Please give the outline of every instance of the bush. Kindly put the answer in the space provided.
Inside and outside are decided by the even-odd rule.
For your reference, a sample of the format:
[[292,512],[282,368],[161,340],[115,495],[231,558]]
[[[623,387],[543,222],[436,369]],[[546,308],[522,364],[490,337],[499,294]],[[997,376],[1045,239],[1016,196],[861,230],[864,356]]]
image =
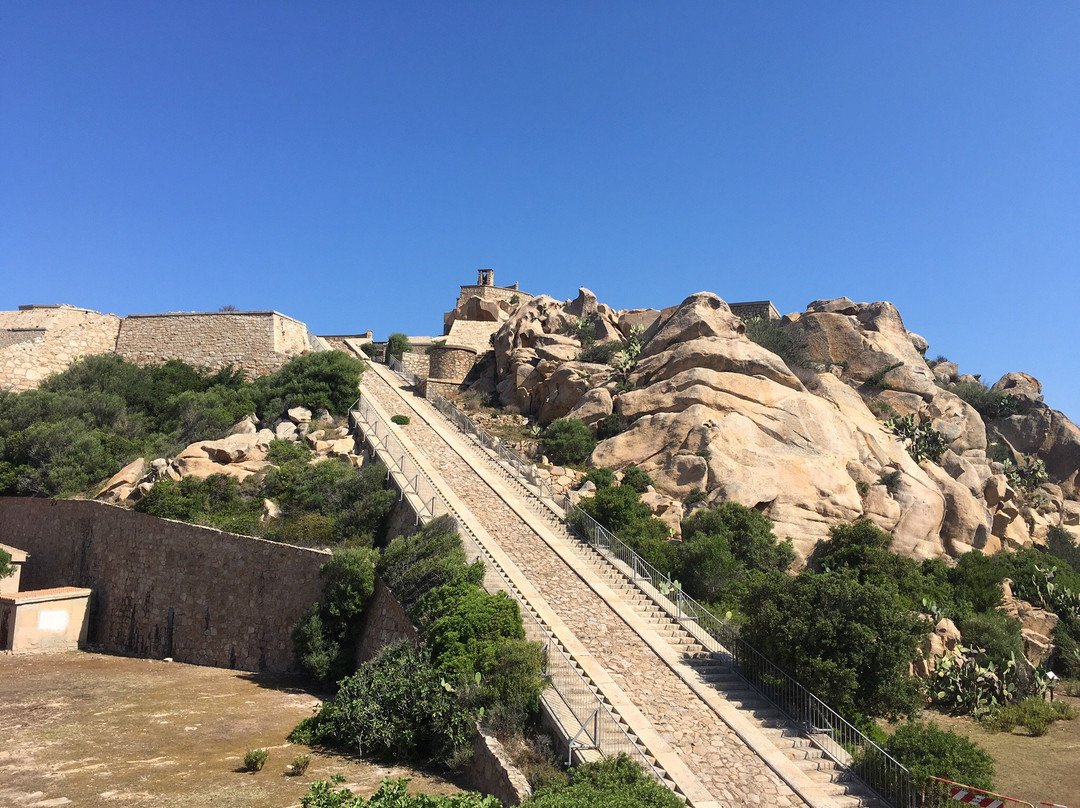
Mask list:
[[640,494],[631,487],[623,486],[598,489],[594,496],[582,498],[578,504],[582,510],[613,533],[647,561],[666,574],[673,572],[675,547],[669,540],[669,529],[662,521],[652,516],[650,509],[640,501]]
[[615,475],[613,469],[606,467],[601,467],[589,470],[584,477],[583,482],[591,482],[595,485],[597,489],[612,487],[615,483]]
[[323,588],[321,601],[315,605],[293,631],[294,655],[299,665],[317,681],[328,685],[352,670],[356,643],[362,623],[360,618],[374,590],[374,565],[378,555],[370,549],[358,547],[338,549],[320,569]]
[[307,771],[312,759],[310,754],[302,753],[296,755],[293,760],[288,772],[289,776],[301,776]]
[[261,748],[257,749],[249,750],[244,754],[243,765],[244,769],[250,772],[257,772],[262,770],[268,758],[268,750]]
[[680,808],[683,804],[675,794],[646,774],[639,765],[624,754],[594,762],[586,763],[570,771],[569,782],[543,788],[522,804],[523,808]]
[[922,707],[924,700],[922,683],[908,675],[909,666],[918,656],[918,649],[926,634],[927,625],[918,615],[905,606],[894,583],[863,583],[849,570],[816,573],[806,570],[793,578],[777,571],[751,580],[742,608],[748,619],[741,632],[746,640],[798,681],[811,684],[815,693],[842,715],[853,718],[861,714],[872,717],[911,716]]
[[1042,696],[1028,696],[1023,700],[1002,706],[989,713],[981,722],[988,730],[995,732],[1011,732],[1018,724],[1034,736],[1041,736],[1047,733],[1051,724],[1057,720],[1073,720],[1076,716],[1076,709],[1064,702],[1058,701],[1052,703],[1044,700]]
[[312,457],[312,451],[303,443],[278,440],[271,440],[269,446],[267,460],[271,463],[280,466],[293,461],[309,462]]
[[260,418],[265,422],[273,421],[292,407],[302,406],[310,410],[327,409],[331,414],[344,415],[358,396],[363,365],[360,360],[340,351],[325,351],[296,356],[276,372],[261,377],[252,384]]
[[648,487],[654,484],[654,480],[645,472],[635,466],[631,465],[624,470],[623,477],[621,485],[631,488],[639,493],[645,493]]
[[331,701],[324,703],[316,715],[300,724],[294,732],[297,738],[310,737],[311,741],[331,743],[353,752],[390,761],[429,761],[445,768],[454,768],[470,757],[475,720],[456,700],[424,650],[407,641],[386,646],[377,658],[361,665],[354,675],[341,681],[338,692]]
[[608,439],[624,432],[629,428],[630,422],[626,417],[616,413],[612,413],[597,422],[596,427],[597,439],[602,441]]
[[371,358],[374,358],[381,352],[377,344],[373,342],[369,342],[361,345],[360,348],[364,354]]
[[982,659],[991,661],[999,668],[1003,668],[1012,659],[1023,660],[1023,651],[1020,621],[997,609],[964,616],[958,622],[964,646],[980,650]]
[[792,337],[784,328],[780,321],[769,318],[756,317],[745,320],[746,330],[745,334],[752,341],[778,356],[791,367],[809,367],[813,364],[807,353],[807,345]]
[[391,421],[395,424],[403,426],[410,424],[410,419],[407,415],[396,414],[391,417]]
[[911,771],[916,788],[920,788],[933,776],[986,790],[993,788],[994,765],[991,756],[975,743],[951,731],[943,730],[933,723],[911,722],[899,726],[886,742],[885,750]]
[[451,795],[408,794],[407,787],[409,780],[405,778],[391,779],[385,778],[377,791],[366,801],[363,796],[355,795],[345,787],[334,788],[344,782],[344,777],[334,775],[330,781],[317,781],[310,786],[308,793],[301,797],[301,805],[305,808],[500,808],[503,804],[494,797],[472,792],[463,792]]
[[553,463],[561,465],[568,464],[574,465],[584,463],[592,452],[596,445],[596,439],[589,427],[578,418],[560,418],[552,422],[543,433],[543,443],[545,452]]
[[389,336],[386,348],[387,362],[391,356],[400,359],[404,353],[409,351],[412,347],[406,335],[399,333],[393,333]]
[[1020,408],[1020,399],[1004,391],[993,390],[978,381],[960,381],[946,388],[976,409],[984,419],[989,420],[1007,417],[1018,412]]

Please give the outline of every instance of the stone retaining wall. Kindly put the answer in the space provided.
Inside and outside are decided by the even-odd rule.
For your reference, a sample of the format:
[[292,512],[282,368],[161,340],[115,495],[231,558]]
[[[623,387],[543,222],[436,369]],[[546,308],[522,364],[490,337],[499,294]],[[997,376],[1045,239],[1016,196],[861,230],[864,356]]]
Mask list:
[[356,664],[373,659],[387,645],[404,639],[415,640],[418,635],[418,631],[382,580],[376,577],[374,593],[365,610],[365,622],[357,643]]
[[276,312],[228,312],[131,315],[123,319],[116,345],[116,351],[127,360],[142,364],[159,364],[176,358],[202,368],[219,369],[230,365],[243,368],[246,378],[252,378],[275,371],[294,357],[314,349],[307,328],[303,323]]
[[293,669],[292,629],[322,592],[319,569],[329,556],[328,552],[292,546],[158,518],[91,501],[0,498],[0,538],[31,554],[23,569],[22,588],[29,589],[74,585],[93,589],[88,640],[111,652],[253,671],[284,671]]
[[0,312],[0,389],[18,392],[34,388],[48,376],[66,370],[76,357],[112,352],[115,348],[120,326],[120,317],[68,306],[33,306],[14,311]]

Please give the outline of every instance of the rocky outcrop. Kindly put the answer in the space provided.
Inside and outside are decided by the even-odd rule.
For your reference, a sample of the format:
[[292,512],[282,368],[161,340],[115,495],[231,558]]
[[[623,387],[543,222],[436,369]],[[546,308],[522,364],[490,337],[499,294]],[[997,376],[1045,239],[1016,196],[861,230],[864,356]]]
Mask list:
[[[817,301],[775,324],[788,340],[805,348],[806,360],[792,364],[746,337],[746,326],[717,295],[701,292],[670,308],[613,311],[584,288],[574,300],[561,303],[549,297],[535,298],[512,314],[493,339],[498,396],[507,409],[529,415],[543,425],[563,416],[578,417],[591,426],[614,412],[629,428],[599,443],[590,464],[621,469],[635,464],[655,479],[653,510],[676,528],[682,500],[694,491],[704,492],[706,501],[733,500],[760,510],[774,521],[776,534],[792,538],[798,555],[807,557],[835,524],[867,517],[894,536],[894,549],[916,558],[956,555],[975,548],[988,552],[1043,541],[1050,526],[1064,523],[1080,466],[1080,432],[1065,417],[1043,406],[1039,382],[1026,374],[1008,374],[995,387],[1024,401],[1019,414],[987,424],[976,409],[944,386],[974,379],[949,362],[926,363],[927,340],[906,330],[899,312],[891,303],[857,303],[845,298]],[[1003,466],[986,457],[990,440],[1045,461],[1056,489],[1047,488],[1036,498],[1011,489]],[[945,436],[947,449],[939,459],[915,461],[892,433],[887,419],[908,415]],[[608,364],[587,360],[607,354]]]

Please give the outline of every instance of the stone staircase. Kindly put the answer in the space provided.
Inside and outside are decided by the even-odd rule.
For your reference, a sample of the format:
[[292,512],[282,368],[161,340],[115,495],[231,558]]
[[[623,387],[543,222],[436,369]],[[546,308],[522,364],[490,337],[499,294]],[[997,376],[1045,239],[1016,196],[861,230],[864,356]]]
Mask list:
[[[754,804],[824,808],[883,805],[860,789],[809,737],[802,734],[728,666],[726,653],[711,637],[672,618],[651,594],[605,556],[570,534],[558,514],[492,452],[464,435],[427,402],[412,395],[391,372],[378,366],[365,375],[364,393],[382,402],[388,410],[417,416],[402,432],[413,444],[414,461],[428,472],[489,566],[549,633],[552,653],[566,656],[576,673],[582,697],[600,700],[607,716],[655,769],[657,776],[692,805],[712,808]],[[567,702],[577,698],[571,686],[567,699],[549,698],[552,713],[574,714]],[[578,755],[586,760],[599,753],[587,748]]]

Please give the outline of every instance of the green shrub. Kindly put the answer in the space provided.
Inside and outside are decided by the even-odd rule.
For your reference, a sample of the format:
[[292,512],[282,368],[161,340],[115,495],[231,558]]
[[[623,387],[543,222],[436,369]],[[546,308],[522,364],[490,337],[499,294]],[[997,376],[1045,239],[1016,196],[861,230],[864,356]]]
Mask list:
[[1011,487],[1025,495],[1031,495],[1042,484],[1048,481],[1048,476],[1044,463],[1041,459],[1022,454],[1019,464],[1015,464],[1010,460],[1004,460],[1005,474]]
[[610,487],[614,485],[616,480],[614,471],[610,468],[606,467],[600,467],[598,468],[590,469],[583,478],[583,482],[591,482],[595,485],[597,489]]
[[1042,696],[1034,695],[1017,702],[1001,706],[991,712],[980,721],[988,730],[996,732],[1011,732],[1018,724],[1034,736],[1041,736],[1047,733],[1051,724],[1057,720],[1073,720],[1076,716],[1076,709],[1063,701],[1048,702]]
[[616,413],[612,413],[599,421],[596,425],[597,439],[602,441],[608,439],[624,432],[630,427],[630,421],[625,417]]
[[631,488],[639,493],[645,493],[648,487],[654,484],[652,477],[642,470],[635,466],[631,465],[624,470],[621,485]]
[[903,477],[903,473],[900,469],[895,469],[890,471],[882,471],[879,476],[878,483],[884,486],[890,495],[894,496],[899,492]]
[[312,457],[312,451],[303,443],[278,440],[272,440],[269,445],[267,460],[272,463],[279,466],[289,462],[297,461],[308,462]]
[[1065,561],[1074,569],[1080,569],[1080,548],[1075,544],[1071,534],[1061,526],[1053,526],[1048,529],[1047,540],[1047,549],[1050,554]]
[[577,356],[577,361],[608,365],[611,364],[614,358],[623,348],[623,342],[615,340],[606,342],[589,344],[580,351]]
[[385,778],[377,791],[367,801],[363,796],[355,795],[341,784],[345,779],[340,776],[332,776],[330,781],[317,781],[310,786],[308,791],[301,799],[302,808],[501,808],[502,803],[494,797],[472,792],[463,792],[451,795],[409,794],[407,788],[409,780],[405,778],[391,779]]
[[870,493],[871,485],[866,481],[861,479],[856,481],[856,488],[859,495],[864,498]]
[[762,347],[778,356],[790,367],[811,367],[813,363],[807,353],[807,345],[792,337],[778,319],[756,317],[745,320],[746,329],[745,333],[748,338]]
[[892,389],[890,384],[885,379],[888,373],[903,366],[904,361],[898,361],[868,375],[864,382],[866,387],[878,390],[887,390]]
[[568,782],[555,784],[539,790],[522,804],[523,808],[679,808],[683,805],[677,796],[644,772],[640,766],[624,754],[588,763],[571,770]]
[[560,418],[552,422],[543,433],[543,443],[545,452],[553,463],[560,465],[569,464],[574,465],[584,463],[592,452],[596,445],[596,439],[591,429],[578,418]]
[[310,765],[312,758],[310,754],[300,753],[295,756],[287,773],[290,776],[302,776],[307,770]]
[[708,497],[707,493],[701,489],[696,489],[688,493],[684,499],[684,505],[688,508],[692,505],[707,501]]
[[400,359],[404,353],[411,350],[411,345],[406,335],[399,333],[393,333],[389,336],[386,348],[387,361],[391,356]]
[[943,730],[933,723],[911,722],[899,726],[886,743],[885,750],[911,771],[916,787],[920,788],[931,777],[938,777],[985,790],[993,788],[994,765],[991,756],[975,743],[951,731]]
[[288,409],[299,406],[312,410],[325,409],[332,414],[344,415],[358,396],[363,364],[360,360],[341,351],[323,351],[296,356],[276,372],[260,377],[252,386],[261,421],[270,422],[283,415]]
[[666,574],[671,574],[674,568],[675,546],[669,539],[670,531],[662,521],[652,516],[650,509],[640,501],[640,494],[632,488],[623,485],[598,490],[593,497],[582,497],[578,504],[582,510],[613,533],[647,561]]
[[250,772],[257,772],[262,770],[268,758],[269,753],[266,749],[261,748],[257,749],[249,749],[245,754],[243,761],[243,765],[244,769]]
[[369,342],[361,345],[360,348],[364,354],[371,358],[376,358],[381,352],[379,346],[373,342]]
[[955,394],[976,409],[984,419],[989,420],[1006,417],[1016,413],[1020,410],[1020,400],[1015,396],[1003,391],[993,390],[978,381],[961,381],[946,387],[949,391]]
[[475,720],[444,685],[444,681],[423,649],[407,641],[386,646],[377,658],[361,665],[354,675],[341,681],[334,699],[323,704],[318,713],[301,723],[295,731],[297,738],[309,736],[314,743],[330,743],[359,754],[390,761],[422,761],[453,769],[470,757]]
[[849,570],[815,573],[806,569],[794,578],[778,572],[752,578],[741,610],[748,618],[741,631],[746,640],[794,678],[810,685],[816,694],[842,715],[854,718],[860,714],[872,717],[911,716],[924,704],[923,685],[908,673],[909,665],[917,659],[919,647],[925,637],[927,625],[915,612],[905,607],[895,584],[862,582]]
[[964,647],[980,649],[982,658],[993,662],[1001,669],[1012,659],[1022,659],[1023,651],[1020,621],[997,609],[992,609],[984,612],[962,616],[958,626],[962,635]]
[[409,416],[404,415],[400,414],[396,414],[391,417],[391,421],[398,425],[404,426],[409,424],[410,420]]
[[15,566],[11,564],[11,554],[1,548],[0,549],[0,579],[12,576],[16,570]]

